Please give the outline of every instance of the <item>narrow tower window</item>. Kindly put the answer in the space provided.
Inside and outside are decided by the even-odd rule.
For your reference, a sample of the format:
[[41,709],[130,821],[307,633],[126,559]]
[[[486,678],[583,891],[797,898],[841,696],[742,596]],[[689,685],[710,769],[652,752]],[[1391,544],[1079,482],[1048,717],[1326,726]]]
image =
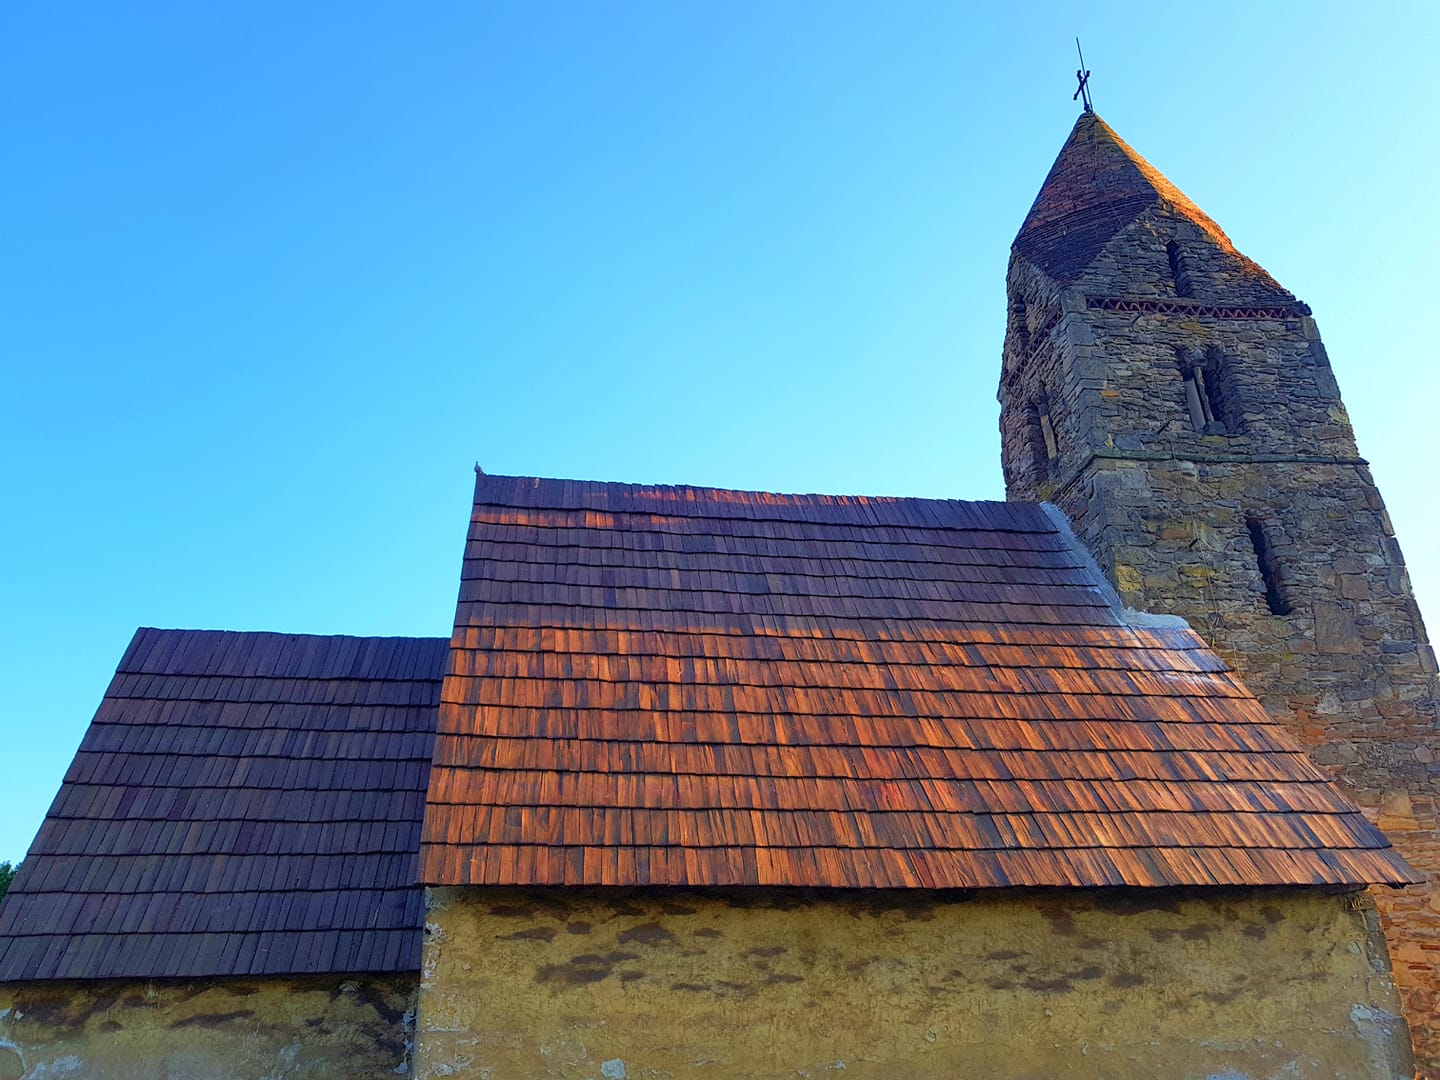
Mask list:
[[1058,456],[1058,448],[1046,398],[1042,395],[1031,402],[1026,411],[1026,431],[1030,454],[1035,471],[1042,479],[1049,476],[1054,459]]
[[1206,434],[1237,434],[1241,432],[1241,414],[1235,399],[1232,376],[1225,358],[1213,347],[1202,356],[1181,352],[1179,360],[1184,382],[1186,404],[1194,430]]
[[1030,347],[1030,339],[1027,307],[1024,299],[1017,295],[1012,299],[1009,315],[1010,329],[1014,340],[1017,361],[1022,360],[1028,355]]
[[1204,389],[1213,418],[1223,426],[1223,433],[1240,434],[1244,431],[1243,415],[1235,385],[1235,365],[1213,345],[1206,350],[1203,370],[1204,380]]
[[1171,239],[1166,247],[1174,290],[1177,296],[1188,297],[1193,295],[1189,261],[1176,242]]
[[1291,606],[1285,594],[1280,567],[1272,545],[1260,520],[1252,516],[1246,518],[1247,528],[1258,567],[1264,584],[1267,605],[1271,614],[1284,616],[1291,614]]
[[1183,372],[1186,402],[1194,431],[1205,432],[1215,421],[1211,410],[1203,378],[1203,369],[1198,365],[1188,364],[1183,367]]

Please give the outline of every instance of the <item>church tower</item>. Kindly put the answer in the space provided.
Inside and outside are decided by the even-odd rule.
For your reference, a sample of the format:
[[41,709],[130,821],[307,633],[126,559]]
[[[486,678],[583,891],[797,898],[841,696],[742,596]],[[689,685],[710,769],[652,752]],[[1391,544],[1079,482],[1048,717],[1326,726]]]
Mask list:
[[1010,499],[1050,501],[1063,509],[1128,607],[1185,617],[1240,673],[1265,706],[1377,821],[1412,865],[1429,875],[1430,886],[1377,895],[1420,1060],[1440,1077],[1440,847],[1435,818],[1440,772],[1435,662],[1385,507],[1357,444],[1310,309],[1232,245],[1224,231],[1089,110],[1077,120],[1014,242],[1007,280],[1008,316],[999,393],[1004,474]]

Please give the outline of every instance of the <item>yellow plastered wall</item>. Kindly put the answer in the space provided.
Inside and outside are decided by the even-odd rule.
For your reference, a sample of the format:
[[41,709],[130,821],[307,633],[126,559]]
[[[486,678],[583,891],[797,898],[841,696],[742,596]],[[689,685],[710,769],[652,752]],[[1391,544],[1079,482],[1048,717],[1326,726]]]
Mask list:
[[395,1078],[398,1069],[408,1069],[416,984],[415,975],[187,980],[36,983],[0,985],[0,1080],[65,1077],[69,1080],[296,1080],[303,1078]]
[[1410,1077],[1408,1038],[1375,916],[1363,899],[1303,891],[1005,893],[989,897],[871,892],[436,889],[431,892],[417,1029],[417,1077],[517,1078],[869,1078],[1240,1077]]

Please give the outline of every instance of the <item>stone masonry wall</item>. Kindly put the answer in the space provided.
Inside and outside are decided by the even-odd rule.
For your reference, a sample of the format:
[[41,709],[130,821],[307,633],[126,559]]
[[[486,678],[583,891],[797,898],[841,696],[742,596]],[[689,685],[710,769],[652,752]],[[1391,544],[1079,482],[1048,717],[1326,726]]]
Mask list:
[[59,1078],[78,1080],[323,1080],[330,1078],[392,1078],[407,1073],[417,978],[413,976],[373,976],[0,984],[0,1080]]
[[700,1077],[750,1080],[834,1076],[858,1080],[1070,1077],[1105,1078],[1233,1076],[1305,1078],[1409,1077],[1408,1044],[1375,915],[1349,897],[1299,890],[1152,890],[1013,892],[973,895],[916,891],[441,889],[432,891],[418,1017],[416,1076],[512,1080],[550,1077],[647,1079]]
[[[1010,498],[1052,500],[1066,512],[1125,602],[1136,609],[1183,616],[1243,675],[1245,682],[1380,826],[1410,863],[1430,876],[1429,887],[1376,891],[1423,1070],[1440,1077],[1440,839],[1437,829],[1440,777],[1436,665],[1383,502],[1359,453],[1318,330],[1303,309],[1256,314],[1222,307],[1239,291],[1189,235],[1194,299],[1213,305],[1209,312],[1163,310],[1176,293],[1164,247],[1169,236],[1186,234],[1162,212],[1145,216],[1108,247],[1075,288],[1061,290],[1016,256],[1008,282],[1039,333],[1019,334],[1012,311],[1001,386],[1003,459]],[[1183,374],[1188,357],[1223,370],[1230,422],[1198,430]],[[1037,398],[1048,403],[1056,454],[1039,461],[1026,409]]]
[[[1183,616],[1242,674],[1248,686],[1382,829],[1408,861],[1431,878],[1428,887],[1376,890],[1420,1059],[1431,1075],[1440,1075],[1440,895],[1435,886],[1440,854],[1436,768],[1440,752],[1435,730],[1435,663],[1396,565],[1384,552],[1391,541],[1363,466],[1316,465],[1306,468],[1307,486],[1296,490],[1285,468],[1277,479],[1265,466],[1180,461],[1146,462],[1100,459],[1081,483],[1056,494],[1130,607]],[[1271,506],[1267,520],[1291,605],[1289,615],[1271,614],[1246,527],[1245,508]],[[1265,504],[1266,492],[1285,495]]]

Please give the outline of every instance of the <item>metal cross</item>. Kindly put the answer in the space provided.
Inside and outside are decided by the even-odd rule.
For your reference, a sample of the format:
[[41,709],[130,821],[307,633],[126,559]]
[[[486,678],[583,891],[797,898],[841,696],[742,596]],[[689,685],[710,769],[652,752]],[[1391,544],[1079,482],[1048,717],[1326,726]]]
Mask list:
[[1083,98],[1084,112],[1089,113],[1093,112],[1088,86],[1090,71],[1085,68],[1083,54],[1080,48],[1080,43],[1077,36],[1076,43],[1080,61],[1080,69],[1075,73],[1079,84],[1075,93],[1072,97],[1072,101]]

